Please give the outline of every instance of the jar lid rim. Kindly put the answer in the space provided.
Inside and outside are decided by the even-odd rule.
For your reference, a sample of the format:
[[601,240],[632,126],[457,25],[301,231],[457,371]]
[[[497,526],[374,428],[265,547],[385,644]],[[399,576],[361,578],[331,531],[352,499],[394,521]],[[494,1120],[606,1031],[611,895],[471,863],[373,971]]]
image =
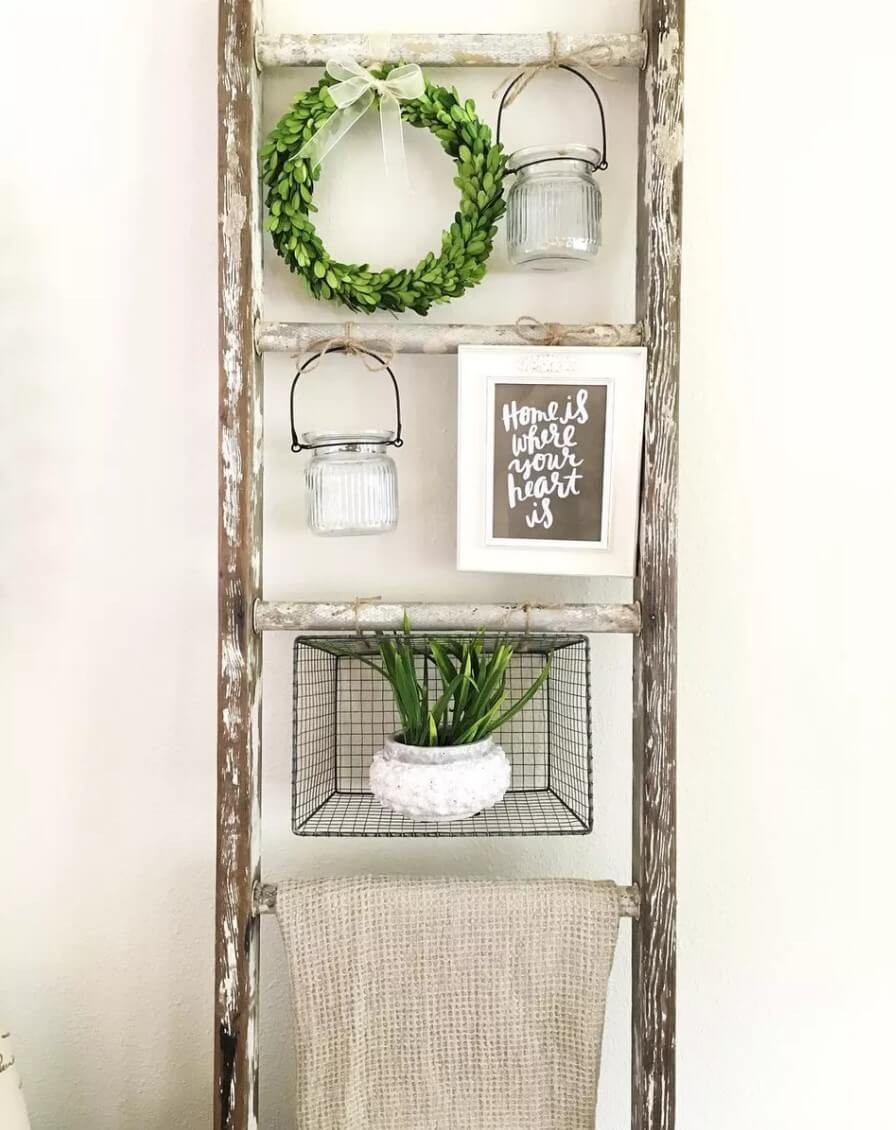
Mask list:
[[390,443],[395,437],[394,431],[388,430],[356,430],[343,432],[330,431],[324,432],[305,432],[302,436],[303,445],[313,448],[358,444],[373,445],[384,445]]
[[603,159],[599,149],[582,144],[569,143],[571,144],[548,146],[530,146],[516,151],[508,157],[507,171],[513,173],[532,165],[550,161],[567,160],[583,162],[594,171],[600,167]]

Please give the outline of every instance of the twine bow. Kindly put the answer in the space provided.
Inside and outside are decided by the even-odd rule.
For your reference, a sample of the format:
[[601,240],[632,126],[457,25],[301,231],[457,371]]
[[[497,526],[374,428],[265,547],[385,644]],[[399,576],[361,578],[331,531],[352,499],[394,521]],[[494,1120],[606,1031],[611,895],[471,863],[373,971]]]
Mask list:
[[[599,77],[615,81],[615,76],[601,69],[601,62],[609,62],[611,55],[610,48],[604,45],[587,46],[578,50],[561,53],[559,46],[559,36],[557,32],[548,32],[549,54],[547,59],[530,65],[504,79],[493,91],[492,97],[497,98],[522,75],[522,79],[510,93],[505,103],[505,107],[509,107],[514,102],[537,75],[549,69],[555,69],[565,65],[575,66],[589,71]],[[596,59],[596,54],[604,57]]]
[[338,351],[350,356],[359,357],[369,372],[377,372],[389,368],[395,356],[395,349],[386,342],[360,343],[353,338],[354,325],[351,321],[344,323],[342,335],[314,341],[309,344],[302,354],[293,355],[298,367],[302,368],[303,358],[309,358],[303,369],[304,372],[312,372],[329,352]]
[[[594,327],[587,325],[566,325],[555,322],[543,322],[532,316],[526,315],[517,319],[514,328],[518,336],[529,344],[539,346],[555,346],[565,344],[593,344],[595,339]],[[613,331],[618,341],[619,331],[613,327]]]
[[300,149],[299,156],[319,165],[330,151],[378,100],[383,151],[387,175],[397,174],[407,178],[400,102],[420,98],[425,90],[425,79],[418,64],[405,64],[393,69],[381,80],[356,60],[330,60],[326,67],[327,74],[338,81],[327,90],[337,108],[324,124]]

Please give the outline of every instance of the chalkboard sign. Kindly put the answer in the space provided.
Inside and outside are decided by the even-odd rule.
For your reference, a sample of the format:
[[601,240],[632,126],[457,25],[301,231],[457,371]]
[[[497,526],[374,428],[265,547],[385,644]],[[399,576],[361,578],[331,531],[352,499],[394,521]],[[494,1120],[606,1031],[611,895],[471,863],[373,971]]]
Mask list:
[[458,568],[471,570],[552,574],[633,576],[635,565],[646,364],[646,354],[642,348],[520,347],[460,347],[459,352],[458,480]]
[[540,539],[553,541],[601,543],[605,534],[605,518],[603,513],[608,389],[606,385],[530,384],[494,382],[492,536],[501,539]]

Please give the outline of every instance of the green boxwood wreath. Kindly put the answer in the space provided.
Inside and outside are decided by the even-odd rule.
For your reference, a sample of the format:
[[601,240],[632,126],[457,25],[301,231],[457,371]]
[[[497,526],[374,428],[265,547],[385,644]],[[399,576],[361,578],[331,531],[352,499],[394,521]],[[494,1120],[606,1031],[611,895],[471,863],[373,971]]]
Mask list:
[[[327,89],[336,81],[328,76],[308,91],[300,94],[269,135],[260,152],[263,181],[268,187],[266,202],[269,214],[266,223],[277,251],[292,271],[304,278],[315,299],[335,300],[355,311],[371,312],[379,308],[397,312],[410,309],[425,316],[433,303],[450,301],[482,280],[497,229],[494,224],[504,212],[503,183],[506,161],[502,146],[492,144],[491,129],[477,118],[473,101],[461,102],[456,91],[428,83],[421,99],[401,102],[403,121],[432,131],[458,166],[455,181],[461,191],[460,207],[449,229],[443,233],[440,255],[429,254],[413,269],[371,270],[367,264],[345,264],[331,259],[308,215],[317,210],[312,201],[314,183],[321,170],[296,154],[336,109]],[[370,71],[378,78],[385,78],[392,65]]]

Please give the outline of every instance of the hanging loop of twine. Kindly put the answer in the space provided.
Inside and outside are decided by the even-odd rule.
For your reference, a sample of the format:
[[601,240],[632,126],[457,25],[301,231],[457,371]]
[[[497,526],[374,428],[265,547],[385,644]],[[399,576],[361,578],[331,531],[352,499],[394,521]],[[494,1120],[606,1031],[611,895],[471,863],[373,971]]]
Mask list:
[[360,621],[360,616],[362,608],[366,605],[375,604],[382,601],[382,595],[375,595],[377,596],[355,597],[351,602],[351,606],[353,611],[355,632],[360,636],[364,636]]
[[[616,76],[605,71],[601,66],[601,61],[609,61],[610,53],[608,48],[602,45],[589,45],[575,51],[561,52],[559,45],[559,34],[555,32],[548,32],[549,53],[547,58],[532,64],[505,78],[492,92],[492,98],[496,99],[504,93],[511,84],[517,83],[504,102],[505,107],[512,105],[535,77],[546,70],[559,68],[563,66],[576,66],[589,71],[596,76],[616,82]],[[604,55],[604,60],[595,59],[595,55]],[[517,82],[521,75],[521,81]]]
[[524,616],[524,623],[523,634],[527,636],[531,635],[532,627],[532,613],[553,610],[557,610],[567,607],[561,603],[547,603],[532,601],[525,601],[519,604],[507,605],[503,616],[504,632],[510,631],[515,617],[521,611]]
[[304,372],[312,372],[329,352],[337,350],[351,356],[359,357],[369,372],[376,372],[389,368],[395,357],[395,348],[385,341],[368,343],[358,342],[353,335],[355,324],[348,320],[344,323],[342,335],[310,342],[302,353],[291,355],[298,368],[304,367]]
[[[555,322],[543,322],[531,315],[524,315],[517,319],[514,329],[518,336],[528,344],[536,346],[554,346],[566,344],[593,344],[595,339],[593,326],[584,325],[566,325]],[[617,343],[619,339],[619,329],[612,327]]]

